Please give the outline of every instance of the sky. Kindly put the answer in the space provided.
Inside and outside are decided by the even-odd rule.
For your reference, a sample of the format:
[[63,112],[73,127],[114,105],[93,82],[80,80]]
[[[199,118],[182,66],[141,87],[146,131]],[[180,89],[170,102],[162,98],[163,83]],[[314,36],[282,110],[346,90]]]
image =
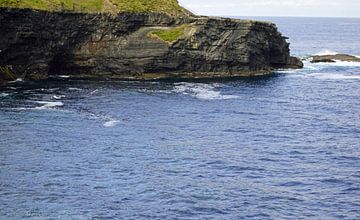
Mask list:
[[360,17],[360,0],[179,0],[180,4],[196,14],[220,16],[284,16],[307,17]]

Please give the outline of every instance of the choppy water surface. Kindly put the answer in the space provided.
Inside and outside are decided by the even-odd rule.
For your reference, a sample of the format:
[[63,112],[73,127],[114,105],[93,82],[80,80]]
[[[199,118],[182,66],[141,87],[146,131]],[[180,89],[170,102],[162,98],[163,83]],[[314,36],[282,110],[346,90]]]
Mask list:
[[[311,64],[307,61],[303,70],[275,72],[273,76],[231,81],[203,82],[115,82],[73,81],[69,78],[42,82],[19,82],[1,87],[0,97],[0,219],[272,219],[360,219],[360,63]],[[330,45],[324,44],[324,49],[337,50]],[[351,53],[360,54],[355,48]]]

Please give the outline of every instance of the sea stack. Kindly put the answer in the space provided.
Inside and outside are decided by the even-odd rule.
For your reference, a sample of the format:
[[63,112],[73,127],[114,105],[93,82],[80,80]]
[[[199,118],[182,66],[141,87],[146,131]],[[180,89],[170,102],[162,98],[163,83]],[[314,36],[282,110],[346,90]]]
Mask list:
[[176,0],[167,1],[159,0],[157,5],[150,6],[146,4],[138,8],[145,0],[138,0],[129,2],[120,0],[92,0],[93,6],[77,4],[75,0],[72,5],[58,5],[54,3],[47,6],[45,2],[42,6],[23,5],[9,1],[0,4],[0,67],[6,67],[19,77],[26,79],[43,79],[60,75],[68,75],[75,78],[98,78],[132,80],[151,80],[173,78],[210,78],[252,76],[269,74],[276,68],[301,68],[303,64],[298,58],[290,56],[289,44],[273,23],[212,17],[196,16],[179,6]]

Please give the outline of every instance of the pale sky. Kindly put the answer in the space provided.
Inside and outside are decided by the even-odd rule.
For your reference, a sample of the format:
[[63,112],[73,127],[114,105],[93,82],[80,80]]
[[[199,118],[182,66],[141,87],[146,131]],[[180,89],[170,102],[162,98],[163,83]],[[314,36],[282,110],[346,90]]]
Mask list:
[[194,12],[195,14],[221,16],[294,16],[317,17],[360,17],[360,0],[179,0],[180,4]]

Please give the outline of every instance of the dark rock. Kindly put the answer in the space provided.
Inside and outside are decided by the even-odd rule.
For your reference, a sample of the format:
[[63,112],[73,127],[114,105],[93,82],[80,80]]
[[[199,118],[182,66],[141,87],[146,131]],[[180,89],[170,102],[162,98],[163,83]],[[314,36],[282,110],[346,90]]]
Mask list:
[[[120,13],[116,17],[106,14],[56,13],[27,10],[0,8],[0,66],[11,65],[18,76],[29,79],[40,79],[56,75],[69,75],[80,78],[91,77],[114,78],[131,80],[136,79],[185,78],[205,78],[247,76],[269,74],[274,68],[301,68],[303,64],[300,60],[289,55],[289,45],[273,23],[206,17],[171,17],[164,14],[148,13],[137,14],[129,13]],[[183,24],[187,26],[185,36],[173,43],[169,43],[150,36],[150,32],[158,29],[178,26]]]
[[304,65],[300,58],[294,57],[290,57],[292,56],[288,57],[287,68],[293,68],[295,69],[299,68],[303,68]]
[[336,62],[336,60],[340,61],[353,62],[360,62],[360,58],[355,56],[344,54],[337,54],[335,55],[320,55],[312,56],[312,63],[332,63]]

